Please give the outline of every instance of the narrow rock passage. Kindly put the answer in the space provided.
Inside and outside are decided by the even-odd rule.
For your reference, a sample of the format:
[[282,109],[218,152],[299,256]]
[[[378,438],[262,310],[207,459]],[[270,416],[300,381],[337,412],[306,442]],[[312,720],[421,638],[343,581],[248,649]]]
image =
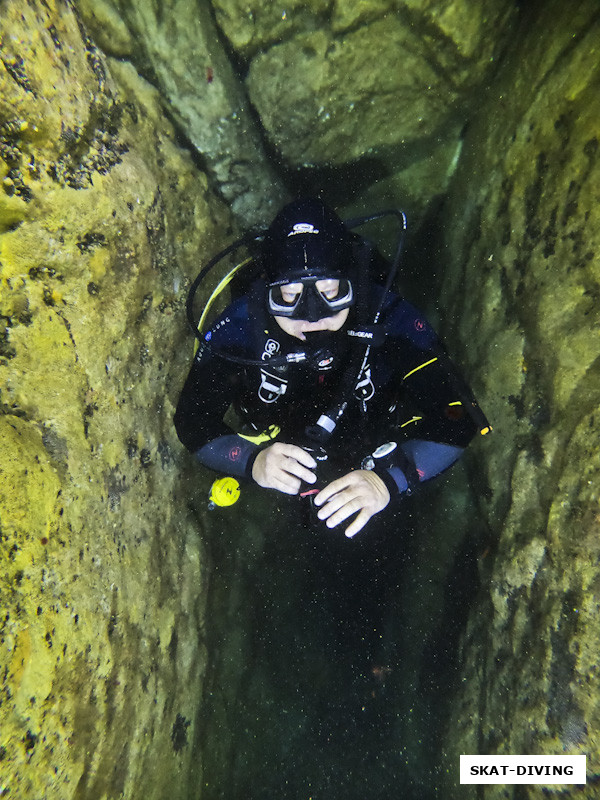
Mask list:
[[[206,701],[209,725],[214,725],[225,704],[229,707],[221,721],[234,736],[225,759],[207,739],[206,791],[209,798],[247,797],[276,798],[349,798],[353,800],[383,800],[402,790],[403,797],[427,798],[428,788],[415,783],[414,769],[409,771],[400,728],[405,727],[400,717],[412,706],[415,683],[411,653],[403,654],[403,614],[413,622],[419,612],[401,606],[407,574],[415,570],[415,536],[419,536],[419,504],[408,504],[394,518],[349,542],[341,533],[312,525],[308,519],[298,519],[299,500],[282,501],[265,522],[262,500],[261,553],[253,562],[246,537],[258,518],[247,520],[245,529],[221,519],[211,537],[216,579],[209,596],[209,607],[232,599],[228,587],[236,580],[239,605],[231,615],[232,627],[218,632],[212,647],[221,654],[214,663],[213,682]],[[227,677],[229,658],[244,664],[237,692],[233,692]],[[246,631],[244,642],[240,642],[240,628]],[[428,763],[427,770],[435,772],[435,764]]]

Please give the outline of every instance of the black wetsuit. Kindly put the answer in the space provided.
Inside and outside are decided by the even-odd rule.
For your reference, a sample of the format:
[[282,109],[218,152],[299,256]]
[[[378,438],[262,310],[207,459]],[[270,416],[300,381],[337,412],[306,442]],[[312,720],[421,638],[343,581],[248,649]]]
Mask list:
[[[256,289],[230,305],[209,330],[195,357],[176,409],[175,424],[180,441],[208,468],[240,478],[250,478],[254,459],[261,448],[273,442],[258,444],[245,437],[262,431],[273,425],[281,429],[275,441],[303,445],[310,444],[304,431],[343,399],[348,405],[327,445],[329,480],[358,468],[374,468],[396,496],[437,475],[455,462],[478,429],[469,411],[471,392],[457,373],[428,322],[417,309],[398,295],[388,294],[380,318],[377,338],[364,360],[368,338],[357,319],[361,312],[354,306],[341,332],[307,335],[307,343],[287,335],[265,311],[260,291]],[[303,351],[313,358],[281,366],[269,366],[284,355]],[[236,433],[222,420],[231,405],[245,425]],[[378,447],[391,441],[397,444],[383,459],[367,459]],[[217,352],[260,361],[260,365],[243,365],[223,359]],[[377,307],[383,290],[375,286],[371,288],[370,308]]]

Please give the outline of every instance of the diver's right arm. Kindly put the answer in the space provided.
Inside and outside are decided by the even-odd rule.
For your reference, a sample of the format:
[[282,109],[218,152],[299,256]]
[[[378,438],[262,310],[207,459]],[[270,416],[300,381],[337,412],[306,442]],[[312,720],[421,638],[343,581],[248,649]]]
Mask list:
[[[309,453],[297,446],[280,442],[262,447],[233,432],[223,421],[226,412],[243,384],[243,376],[241,367],[217,355],[218,347],[226,351],[235,346],[239,352],[240,342],[252,341],[248,316],[242,307],[241,314],[224,313],[225,324],[216,324],[211,331],[211,347],[201,343],[180,396],[174,418],[175,427],[180,440],[202,465],[210,469],[239,478],[251,479],[264,488],[270,488],[289,494],[297,494],[302,480],[311,485],[316,480],[312,470],[317,464]],[[252,357],[252,353],[247,351],[247,357]]]
[[316,462],[309,453],[298,446],[277,442],[263,449],[232,431],[222,420],[234,396],[233,381],[221,359],[215,364],[215,357],[205,353],[196,357],[180,396],[174,420],[179,439],[201,464],[207,468],[239,478],[250,478],[263,488],[270,488],[289,494],[297,494],[302,481],[311,484],[317,479],[310,470],[316,468]]
[[199,348],[180,396],[174,419],[177,434],[183,445],[207,468],[239,478],[253,479],[260,486],[277,490],[287,494],[298,494],[302,480],[311,485],[316,479],[314,473],[310,471],[316,467],[316,462],[308,452],[298,446],[277,442],[263,449],[234,432],[223,422],[224,415],[235,396],[235,385],[239,383],[239,370],[206,349]]
[[197,459],[201,464],[212,470],[239,478],[251,479],[254,459],[260,450],[258,445],[233,432],[224,421],[224,417],[231,404],[237,397],[244,383],[243,366],[223,357],[218,353],[228,353],[251,359],[255,356],[252,351],[252,321],[248,309],[248,297],[242,297],[228,307],[214,324],[199,347],[179,399],[174,419],[177,434],[181,442]]
[[260,451],[255,457],[251,471],[252,477],[259,486],[274,489],[283,493],[293,495],[298,494],[302,481],[312,485],[317,479],[313,471],[318,465],[311,455],[304,449],[295,445],[278,442]]
[[259,449],[257,445],[236,434],[224,423],[223,418],[235,395],[235,387],[240,377],[238,367],[228,362],[201,346],[197,353],[179,398],[174,418],[177,435],[184,446],[207,468],[239,478],[250,478],[253,460]]

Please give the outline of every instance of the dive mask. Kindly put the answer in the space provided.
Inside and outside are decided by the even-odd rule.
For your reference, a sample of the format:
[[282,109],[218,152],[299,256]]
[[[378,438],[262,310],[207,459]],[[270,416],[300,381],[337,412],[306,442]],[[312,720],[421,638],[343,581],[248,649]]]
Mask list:
[[267,306],[269,313],[274,316],[303,320],[314,322],[324,318],[333,316],[353,305],[355,301],[352,284],[348,279],[342,278],[303,277],[300,281],[288,278],[279,280],[268,285]]

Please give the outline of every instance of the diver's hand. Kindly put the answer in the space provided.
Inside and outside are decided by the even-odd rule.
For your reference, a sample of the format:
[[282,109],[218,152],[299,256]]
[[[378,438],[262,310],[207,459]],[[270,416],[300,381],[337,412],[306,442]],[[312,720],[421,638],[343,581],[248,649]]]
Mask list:
[[295,445],[278,442],[261,451],[255,459],[252,470],[252,477],[257,484],[265,488],[272,488],[284,493],[293,495],[298,493],[303,481],[312,485],[316,480],[316,475],[309,470],[316,469],[317,463],[307,451]]
[[351,538],[363,528],[372,516],[384,509],[390,501],[390,494],[383,480],[375,472],[364,470],[356,470],[330,483],[314,497],[315,506],[320,507],[317,516],[323,520],[327,520],[327,526],[333,528],[357,512],[359,512],[354,520],[345,531],[345,535]]

